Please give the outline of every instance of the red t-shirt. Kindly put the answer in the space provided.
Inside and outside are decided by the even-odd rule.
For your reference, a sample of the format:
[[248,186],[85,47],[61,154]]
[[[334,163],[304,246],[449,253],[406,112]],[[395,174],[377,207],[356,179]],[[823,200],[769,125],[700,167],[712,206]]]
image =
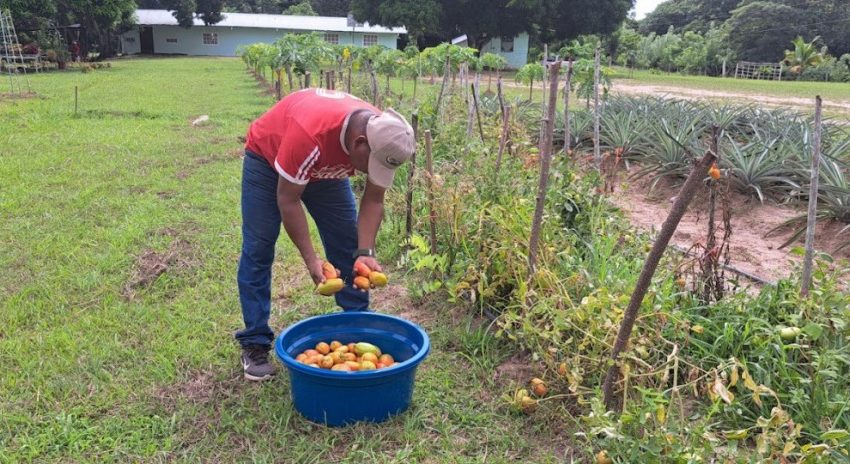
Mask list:
[[342,138],[350,116],[355,110],[366,109],[380,115],[380,110],[358,98],[343,92],[314,88],[294,92],[283,99],[250,125],[245,148],[263,157],[279,174],[292,183],[304,185],[313,180],[347,178],[355,173]]

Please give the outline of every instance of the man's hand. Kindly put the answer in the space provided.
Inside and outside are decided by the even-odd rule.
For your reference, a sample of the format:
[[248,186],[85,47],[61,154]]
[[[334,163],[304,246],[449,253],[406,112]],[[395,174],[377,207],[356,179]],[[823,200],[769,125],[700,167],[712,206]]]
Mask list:
[[309,273],[314,283],[318,285],[326,280],[322,268],[324,260],[317,258],[312,259],[305,263],[307,267]]
[[[382,272],[382,268],[378,262],[374,257],[364,256],[360,256],[355,260],[355,264],[359,262],[367,266],[371,271],[375,271]],[[352,274],[357,275],[356,270]]]

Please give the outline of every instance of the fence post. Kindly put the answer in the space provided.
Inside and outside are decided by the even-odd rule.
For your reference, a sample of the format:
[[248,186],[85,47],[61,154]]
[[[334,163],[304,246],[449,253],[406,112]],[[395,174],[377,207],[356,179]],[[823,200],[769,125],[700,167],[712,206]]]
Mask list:
[[805,251],[802,274],[801,293],[802,297],[808,297],[812,279],[813,258],[817,208],[819,176],[821,149],[822,126],[821,122],[822,100],[820,96],[816,96],[815,105],[813,146],[811,166],[810,185],[807,224],[805,243]]

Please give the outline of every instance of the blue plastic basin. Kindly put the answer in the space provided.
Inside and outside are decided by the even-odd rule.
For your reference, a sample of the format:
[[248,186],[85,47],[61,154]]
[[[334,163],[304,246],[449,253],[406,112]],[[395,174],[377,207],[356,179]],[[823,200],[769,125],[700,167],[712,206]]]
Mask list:
[[[428,335],[417,325],[398,317],[370,312],[340,312],[306,319],[287,328],[278,337],[275,344],[276,355],[288,370],[291,382],[291,395],[295,409],[310,421],[331,426],[341,426],[360,421],[381,422],[407,409],[411,402],[416,368],[431,350]],[[293,357],[323,341],[328,342],[338,340],[344,344],[352,342],[368,342],[380,347],[383,352],[388,353],[399,363],[393,367],[373,371],[343,372],[310,367],[296,361]]]

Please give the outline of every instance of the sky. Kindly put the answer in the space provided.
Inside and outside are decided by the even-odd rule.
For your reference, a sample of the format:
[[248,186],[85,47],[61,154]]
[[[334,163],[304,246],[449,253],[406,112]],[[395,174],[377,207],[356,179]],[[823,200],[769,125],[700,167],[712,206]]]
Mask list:
[[665,0],[636,0],[635,5],[636,19],[640,20],[644,17],[650,12],[654,10],[658,4],[662,3]]

